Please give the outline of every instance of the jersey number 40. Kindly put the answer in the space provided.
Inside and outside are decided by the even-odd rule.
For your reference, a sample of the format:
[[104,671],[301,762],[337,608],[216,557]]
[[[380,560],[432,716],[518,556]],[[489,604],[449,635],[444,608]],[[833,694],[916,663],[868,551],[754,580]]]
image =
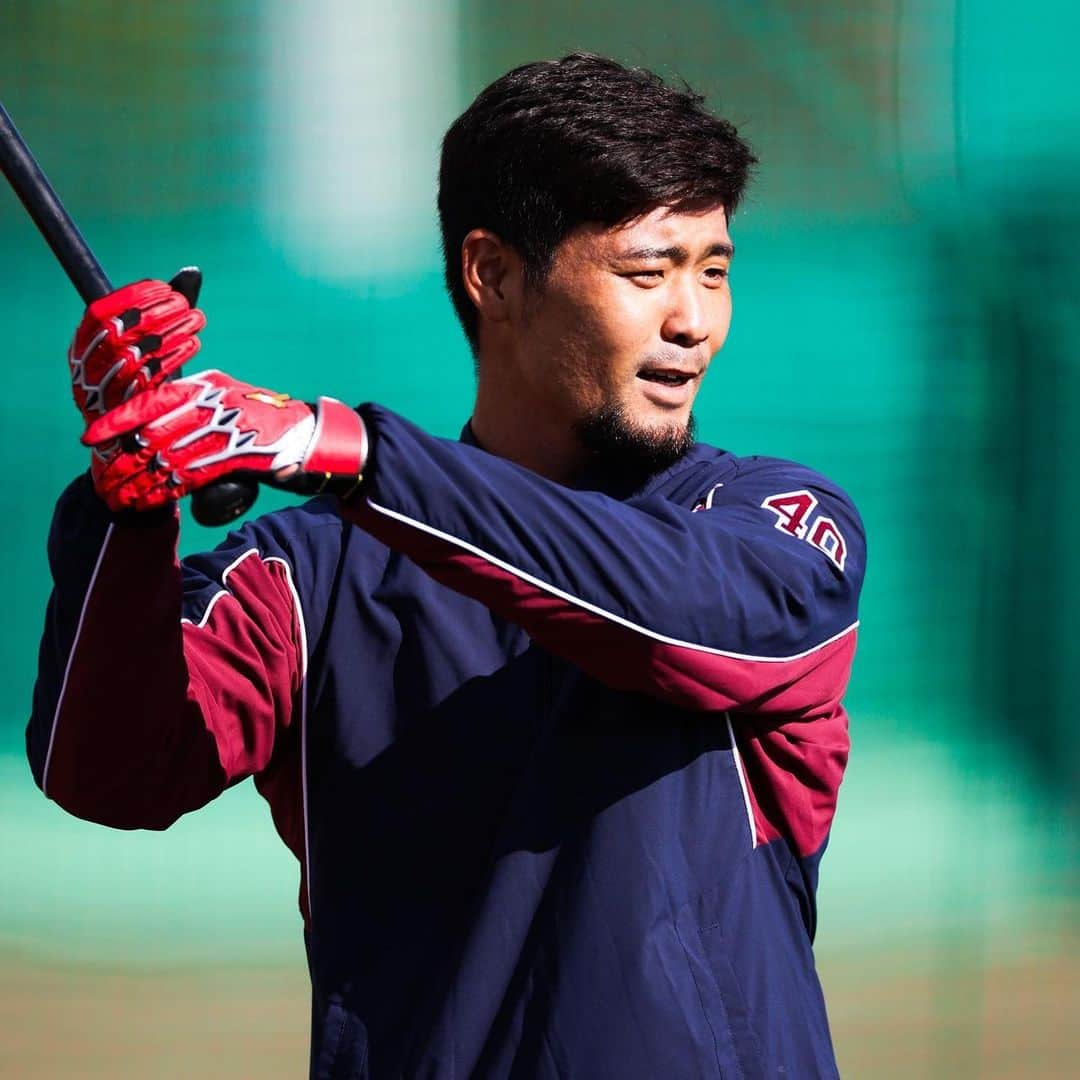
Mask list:
[[777,516],[775,527],[797,539],[804,540],[821,550],[842,572],[846,559],[846,544],[834,520],[824,514],[812,515],[818,504],[817,498],[805,489],[768,496],[760,505]]

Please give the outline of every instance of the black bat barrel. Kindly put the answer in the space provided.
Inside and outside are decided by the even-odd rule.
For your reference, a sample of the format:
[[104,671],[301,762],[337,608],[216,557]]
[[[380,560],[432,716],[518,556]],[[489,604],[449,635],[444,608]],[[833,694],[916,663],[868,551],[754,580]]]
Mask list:
[[4,107],[0,103],[0,168],[72,282],[80,296],[87,305],[111,291],[111,283],[26,145]]

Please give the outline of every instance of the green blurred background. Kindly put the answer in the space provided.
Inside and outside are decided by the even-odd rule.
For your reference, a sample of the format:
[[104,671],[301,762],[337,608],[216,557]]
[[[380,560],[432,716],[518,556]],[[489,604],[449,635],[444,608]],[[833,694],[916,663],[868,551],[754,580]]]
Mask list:
[[[481,87],[515,63],[587,48],[689,80],[754,143],[762,162],[759,181],[736,219],[735,325],[698,408],[702,437],[736,451],[794,457],[830,474],[854,495],[869,528],[870,564],[850,707],[854,748],[820,888],[819,960],[844,1075],[875,1077],[1074,1076],[1078,1057],[1077,748],[1073,684],[1080,652],[1080,572],[1073,560],[1080,447],[1080,106],[1074,45],[1080,18],[1065,0],[875,0],[845,5],[707,0],[516,4],[485,0],[136,3],[99,0],[7,0],[0,11],[0,96],[117,283],[201,263],[208,324],[201,361],[295,394],[380,400],[439,434],[455,435],[470,411],[472,365],[441,287],[433,180],[440,133]],[[250,784],[161,835],[113,832],[69,818],[35,789],[21,750],[48,579],[43,547],[54,497],[85,463],[66,381],[65,348],[82,306],[9,192],[0,189],[0,310],[11,389],[0,396],[0,442],[8,474],[5,569],[12,616],[0,628],[7,692],[0,731],[0,1076],[303,1076],[306,1067],[307,989],[296,897],[299,874]],[[217,540],[186,519],[182,544],[190,552]],[[260,511],[282,502],[263,492]]]

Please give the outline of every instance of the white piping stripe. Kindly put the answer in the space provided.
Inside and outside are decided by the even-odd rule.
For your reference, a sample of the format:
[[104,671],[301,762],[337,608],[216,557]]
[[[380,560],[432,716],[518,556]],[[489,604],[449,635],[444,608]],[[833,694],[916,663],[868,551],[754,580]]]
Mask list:
[[212,596],[203,614],[198,623],[194,624],[192,619],[185,617],[181,617],[181,622],[201,628],[205,626],[216,603],[224,596],[232,595],[225,585],[227,577],[236,566],[250,555],[258,553],[258,549],[253,547],[245,551],[224,569],[221,574],[222,588]]
[[307,753],[307,681],[308,649],[306,627],[303,611],[290,566],[283,558],[268,555],[263,562],[278,562],[284,567],[287,582],[295,604],[300,631],[301,645],[301,681],[299,689],[300,703],[301,777],[302,810],[303,816],[305,875],[309,917],[313,926],[314,922],[312,898],[312,879],[310,865],[310,848]]
[[758,847],[756,829],[750,797],[741,754],[738,748],[729,712],[724,714],[729,734],[734,760],[746,810],[752,848]]
[[84,622],[91,598],[115,525],[110,523],[104,537],[84,599],[70,652],[68,657],[57,703],[55,709],[46,757],[42,775],[42,793],[48,796],[47,781],[58,723],[74,659],[78,646]]
[[[253,554],[259,554],[264,563],[279,563],[284,569],[287,582],[295,606],[300,632],[301,656],[301,678],[299,690],[300,704],[300,721],[302,808],[304,827],[305,880],[307,889],[309,914],[311,910],[311,887],[307,763],[307,685],[308,649],[306,627],[303,610],[294,581],[291,566],[285,559],[277,556],[262,556],[254,546],[242,553],[221,572],[221,581],[224,586],[228,575],[244,560]],[[193,624],[191,619],[182,617],[181,622],[201,628],[205,626],[216,603],[223,597],[233,595],[228,588],[223,587],[211,599],[198,624]]]
[[517,577],[577,606],[659,642],[700,652],[739,660],[772,663],[782,663],[802,659],[841,639],[859,626],[857,620],[840,632],[802,652],[790,656],[778,657],[757,656],[709,647],[700,644],[667,637],[563,591],[458,538],[440,531],[431,526],[374,503],[369,497],[366,501],[373,510],[471,552]]
[[261,560],[265,563],[278,563],[284,568],[288,585],[296,608],[301,638],[301,679],[306,680],[308,658],[306,626],[298,593],[294,581],[291,566],[284,558],[277,556],[266,556]]

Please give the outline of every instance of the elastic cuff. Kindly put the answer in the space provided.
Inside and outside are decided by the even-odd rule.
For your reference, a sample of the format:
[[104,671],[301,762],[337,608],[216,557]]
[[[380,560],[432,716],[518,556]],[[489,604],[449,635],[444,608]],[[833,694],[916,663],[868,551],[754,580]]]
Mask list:
[[357,412],[335,399],[321,396],[315,406],[316,426],[308,452],[302,464],[304,472],[335,477],[352,477],[358,479],[364,471],[368,452],[368,438],[365,424]]

